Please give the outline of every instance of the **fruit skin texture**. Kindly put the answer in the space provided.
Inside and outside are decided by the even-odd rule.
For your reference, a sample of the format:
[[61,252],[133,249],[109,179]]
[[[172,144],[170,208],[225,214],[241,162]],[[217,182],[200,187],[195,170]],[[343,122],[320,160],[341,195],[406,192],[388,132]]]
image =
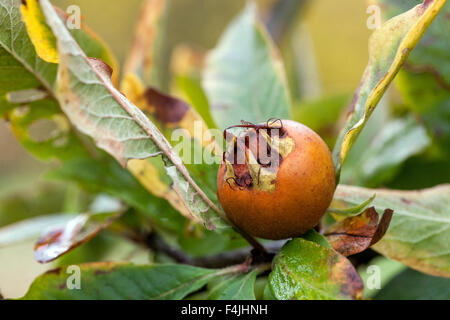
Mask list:
[[295,147],[282,161],[276,174],[275,187],[273,191],[257,190],[251,186],[244,188],[238,188],[231,186],[226,180],[227,166],[222,162],[218,174],[218,198],[228,218],[241,229],[254,236],[267,239],[279,240],[301,235],[318,224],[321,218],[331,203],[335,188],[335,180],[334,167],[330,151],[324,141],[314,131],[303,125],[294,121],[282,120],[283,127],[286,133],[295,143]]

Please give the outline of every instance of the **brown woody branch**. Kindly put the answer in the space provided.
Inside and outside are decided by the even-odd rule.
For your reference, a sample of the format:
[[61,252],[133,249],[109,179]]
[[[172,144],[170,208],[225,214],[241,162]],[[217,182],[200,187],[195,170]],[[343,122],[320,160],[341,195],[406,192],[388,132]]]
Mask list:
[[247,248],[240,249],[209,256],[196,257],[192,257],[184,252],[169,245],[159,236],[155,233],[151,233],[145,238],[145,243],[148,248],[155,252],[164,254],[179,263],[208,268],[222,268],[242,263],[250,259],[252,264],[260,264],[270,262],[284,243],[284,241],[278,241],[271,243],[266,246],[267,252],[262,252],[258,250]]

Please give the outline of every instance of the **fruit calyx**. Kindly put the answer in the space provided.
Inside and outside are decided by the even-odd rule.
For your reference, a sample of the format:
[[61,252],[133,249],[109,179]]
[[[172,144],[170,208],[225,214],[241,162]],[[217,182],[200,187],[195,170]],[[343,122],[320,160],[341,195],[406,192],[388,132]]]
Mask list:
[[[234,189],[237,188],[241,190],[248,189],[267,191],[274,191],[276,183],[277,173],[284,159],[295,147],[295,143],[293,139],[289,137],[288,133],[280,119],[269,119],[265,124],[254,124],[243,120],[241,125],[232,126],[224,130],[224,136],[228,145],[226,150],[223,155],[223,160],[226,165],[225,179],[229,186]],[[236,135],[228,131],[233,128],[245,128],[246,130]]]

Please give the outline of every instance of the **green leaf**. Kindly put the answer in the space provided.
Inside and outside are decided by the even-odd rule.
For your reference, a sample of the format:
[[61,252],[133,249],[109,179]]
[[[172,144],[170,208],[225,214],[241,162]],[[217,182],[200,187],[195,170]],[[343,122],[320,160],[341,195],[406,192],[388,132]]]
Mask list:
[[46,300],[107,300],[133,299],[138,300],[157,299],[178,300],[199,289],[213,278],[227,272],[222,270],[212,270],[183,265],[137,265],[117,263],[94,263],[80,265],[81,290],[67,288],[67,284],[70,280],[66,268],[60,268],[46,273],[37,278],[32,284],[28,292],[22,299],[29,300],[41,299]]
[[34,89],[41,86],[50,91],[52,85],[56,76],[56,65],[48,63],[40,59],[36,54],[33,45],[29,39],[24,25],[21,19],[20,6],[20,1],[4,0],[0,0],[0,97],[0,116],[4,115],[5,112],[15,107],[5,99],[6,96],[9,92],[30,89]]
[[440,146],[441,158],[445,159],[449,157],[448,146],[450,142],[450,84],[443,86],[432,74],[424,72],[420,73],[410,72],[406,70],[402,70],[399,74],[396,83],[407,108],[417,113],[433,138],[434,143]]
[[[8,55],[0,59],[0,63],[5,63],[0,71],[6,73],[0,77],[0,89],[12,96],[11,89],[15,97],[15,103],[9,102],[5,106],[0,97],[0,108],[2,112],[13,109],[8,115],[12,130],[23,146],[37,157],[44,160],[58,159],[62,167],[58,169],[59,178],[75,181],[82,184],[93,193],[106,192],[119,198],[129,205],[139,209],[143,213],[150,216],[159,228],[163,226],[173,231],[181,232],[185,222],[165,201],[146,191],[131,174],[115,163],[113,159],[96,149],[94,145],[71,126],[65,115],[61,111],[59,104],[54,97],[54,83],[57,71],[57,65],[46,63],[36,56],[35,50],[28,37],[25,26],[21,20],[18,1],[7,1],[3,0],[0,9],[0,24],[6,28],[0,28],[0,44],[5,45],[6,51],[0,45],[0,52],[4,52]],[[99,38],[94,35],[83,23],[80,30],[70,30],[72,36],[78,41],[78,45],[91,57],[97,57],[115,66],[115,60]],[[45,88],[46,96],[37,100],[30,99],[28,95],[15,90],[36,88]],[[18,87],[13,85],[31,83],[33,86]],[[56,11],[61,18],[66,17],[61,12]],[[60,207],[58,210],[40,212],[60,212]]]
[[258,123],[264,122],[273,117],[283,119],[288,119],[290,114],[290,101],[283,66],[279,56],[265,29],[258,20],[256,6],[253,2],[250,2],[241,15],[232,22],[222,37],[217,47],[212,51],[208,57],[204,74],[203,85],[210,102],[212,116],[219,128],[223,129],[231,125],[238,124],[242,120]]
[[[0,73],[0,98],[7,94],[10,98],[27,89],[44,88],[47,97],[34,100],[22,94],[22,102],[15,100],[15,103],[0,100],[0,107],[2,111],[13,109],[8,115],[12,131],[27,150],[40,159],[47,160],[56,159],[60,160],[67,177],[78,182],[89,182],[102,187],[110,193],[116,195],[127,202],[158,218],[158,213],[164,211],[173,212],[166,203],[151,195],[140,187],[131,175],[117,165],[114,165],[109,157],[98,153],[90,142],[73,129],[67,119],[62,113],[59,105],[54,98],[55,93],[53,87],[57,71],[57,65],[44,62],[37,56],[34,48],[30,41],[20,14],[19,1],[13,1],[1,0],[0,11],[0,54],[2,54]],[[71,30],[71,34],[79,41],[78,45],[91,57],[97,57],[115,66],[115,60],[99,38],[92,33],[83,23],[80,30]],[[76,167],[77,172],[69,176],[68,172]],[[96,192],[102,192],[102,188],[93,188]],[[66,17],[61,12],[57,11],[60,17]],[[99,180],[95,181],[87,179],[94,177]],[[128,195],[135,192],[134,198]]]
[[86,191],[93,193],[103,192],[120,199],[129,206],[138,210],[138,214],[144,218],[146,224],[139,227],[144,228],[150,224],[156,231],[171,234],[173,244],[179,247],[194,256],[217,253],[223,250],[241,247],[247,243],[230,228],[220,229],[221,232],[204,230],[200,225],[192,226],[188,220],[177,212],[167,201],[151,194],[139,183],[131,173],[124,169],[115,161],[109,157],[105,159],[95,160],[90,158],[76,159],[64,162],[61,168],[52,171],[47,176],[52,179],[77,181]]
[[273,270],[269,277],[269,281],[268,286],[274,298],[281,300],[296,299],[300,300],[333,299],[350,299],[360,298],[363,290],[363,284],[359,276],[351,263],[347,259],[331,249],[303,239],[298,238],[288,242],[281,250],[275,258]]
[[450,167],[450,159],[434,159],[426,154],[420,156],[412,157],[406,161],[397,175],[394,180],[390,182],[387,186],[392,189],[411,189],[409,190],[429,188],[440,184],[444,184],[450,181],[450,170],[447,169]]
[[212,117],[210,109],[209,102],[204,91],[202,87],[200,78],[190,77],[186,75],[180,75],[176,77],[176,82],[178,87],[184,94],[192,105],[204,120],[209,128],[216,128],[216,125]]
[[94,139],[98,147],[103,149],[116,158],[121,164],[126,165],[130,159],[142,159],[162,155],[166,171],[174,183],[173,187],[189,209],[192,215],[201,220],[209,228],[214,228],[214,224],[210,219],[215,219],[220,222],[221,211],[204,193],[192,179],[179,157],[155,125],[135,106],[126,99],[113,85],[110,78],[111,70],[101,61],[88,58],[84,52],[80,49],[51,5],[48,0],[44,0],[40,3],[48,24],[57,38],[59,59],[58,78],[56,94],[62,108],[74,125],[81,131]]
[[328,248],[332,248],[329,242],[325,236],[317,232],[316,230],[312,229],[311,229],[301,236],[304,239],[309,241],[314,242],[320,245]]
[[358,205],[353,207],[341,209],[330,207],[327,211],[331,213],[333,216],[336,215],[339,217],[350,217],[358,215],[365,211],[375,198],[377,194],[373,194],[370,198]]
[[[43,100],[33,102],[29,107],[14,110],[9,116],[11,128],[21,143],[34,155],[40,159],[48,160],[57,158],[61,163],[59,168],[54,169],[46,177],[72,181],[82,185],[84,189],[92,193],[104,192],[123,200],[126,204],[135,208],[150,218],[156,227],[163,228],[176,232],[181,232],[186,222],[165,200],[149,193],[136,179],[131,173],[123,168],[111,157],[95,149],[90,142],[80,137],[70,125],[68,121],[61,112],[57,103],[52,100],[48,101]],[[31,134],[34,127],[43,122],[45,126],[53,129],[49,135],[45,129],[46,134],[38,140]],[[38,214],[47,213],[53,211],[43,211]],[[61,208],[53,212],[60,212]]]
[[372,204],[379,213],[392,207],[395,211],[389,228],[383,239],[372,248],[390,258],[396,260],[413,268],[429,274],[448,277],[450,273],[450,208],[450,185],[443,185],[428,189],[416,191],[406,191],[375,189],[369,189],[351,186],[339,185],[335,194],[335,199],[354,205],[359,203],[374,193],[377,195]]
[[360,164],[360,160],[364,153],[368,151],[368,147],[377,135],[382,129],[386,123],[392,122],[391,107],[387,95],[381,99],[379,104],[372,114],[370,119],[367,123],[353,146],[347,155],[345,162],[347,163],[342,168],[340,176],[340,184],[357,185],[360,180],[360,176],[357,176],[353,168],[358,168]]
[[77,265],[83,263],[121,261],[127,256],[127,262],[132,263],[149,263],[149,258],[148,251],[144,248],[140,247],[136,244],[131,242],[127,239],[111,232],[103,232],[105,233],[100,233],[89,241],[65,254],[61,256],[52,263],[52,269],[60,266]]
[[257,274],[257,270],[254,270],[246,274],[241,274],[223,278],[221,281],[211,288],[210,294],[208,298],[212,300],[255,300],[254,286]]
[[392,179],[398,171],[403,162],[410,157],[419,153],[429,146],[431,142],[424,127],[416,121],[414,117],[410,117],[394,120],[386,124],[374,138],[368,147],[366,152],[361,156],[357,166],[353,166],[351,169],[356,180],[352,182],[364,185],[369,187],[378,186]]
[[374,298],[376,300],[450,300],[450,279],[446,279],[427,275],[410,269],[408,269],[398,275],[382,288]]
[[277,300],[277,299],[273,294],[270,288],[270,285],[268,281],[265,287],[263,295],[265,301],[266,300]]
[[90,157],[89,152],[76,132],[71,126],[67,118],[62,114],[58,104],[54,99],[44,99],[30,103],[25,106],[13,109],[9,114],[9,118],[12,132],[24,147],[32,154],[40,159],[48,161],[56,158],[65,161],[76,158]]
[[349,151],[362,130],[379,101],[410,53],[413,49],[444,4],[444,0],[425,1],[408,11],[389,20],[373,33],[369,42],[369,63],[365,71],[359,87],[355,94],[352,104],[351,111],[346,124],[339,136],[333,152],[333,157],[336,170],[336,178],[338,182],[342,165]]

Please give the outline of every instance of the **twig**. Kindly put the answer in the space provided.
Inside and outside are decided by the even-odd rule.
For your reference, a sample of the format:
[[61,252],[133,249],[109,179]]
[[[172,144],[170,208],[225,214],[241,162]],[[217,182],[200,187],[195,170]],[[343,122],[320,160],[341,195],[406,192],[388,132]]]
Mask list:
[[278,241],[271,243],[267,246],[268,251],[260,251],[255,249],[251,250],[249,248],[245,248],[208,256],[196,257],[194,258],[182,251],[172,247],[165,242],[162,238],[155,233],[151,233],[145,238],[145,243],[152,251],[163,253],[179,263],[202,267],[209,268],[221,268],[242,263],[251,258],[251,264],[261,264],[271,262],[274,256],[285,242],[286,241]]

